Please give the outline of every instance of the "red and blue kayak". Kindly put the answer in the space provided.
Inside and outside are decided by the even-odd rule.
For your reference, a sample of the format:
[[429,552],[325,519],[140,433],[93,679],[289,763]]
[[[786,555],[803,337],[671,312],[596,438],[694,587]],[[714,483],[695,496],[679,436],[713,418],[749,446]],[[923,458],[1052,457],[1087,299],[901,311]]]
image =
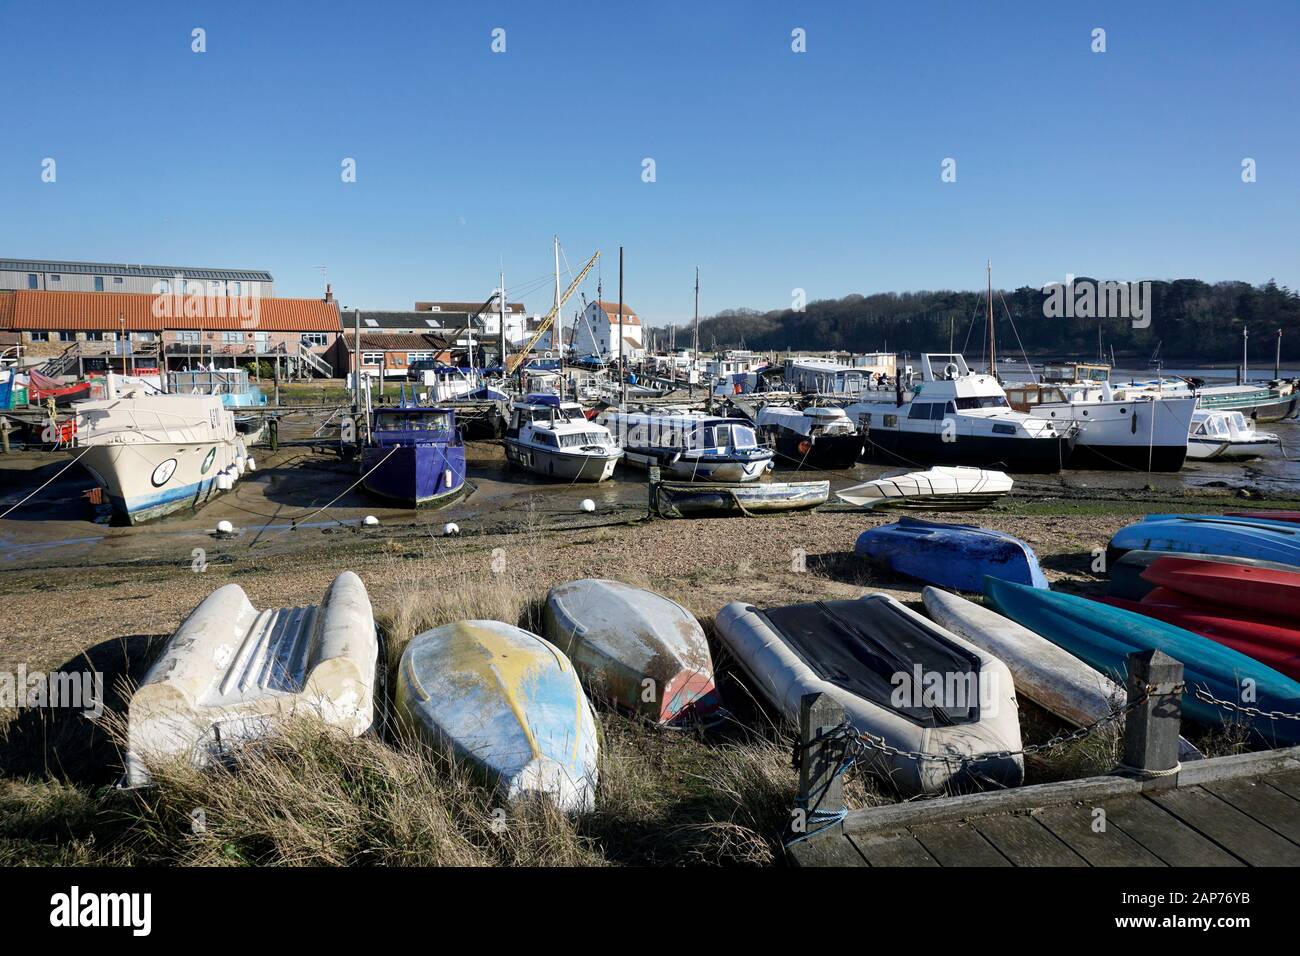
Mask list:
[[1225,513],[1225,517],[1230,517],[1296,523],[1300,523],[1300,511],[1271,511],[1266,511],[1231,513]]
[[1295,680],[1300,681],[1300,631],[1279,619],[1257,616],[1240,616],[1238,612],[1223,608],[1200,604],[1184,595],[1158,587],[1140,601],[1109,597],[1100,598],[1104,603],[1185,629],[1245,655]]

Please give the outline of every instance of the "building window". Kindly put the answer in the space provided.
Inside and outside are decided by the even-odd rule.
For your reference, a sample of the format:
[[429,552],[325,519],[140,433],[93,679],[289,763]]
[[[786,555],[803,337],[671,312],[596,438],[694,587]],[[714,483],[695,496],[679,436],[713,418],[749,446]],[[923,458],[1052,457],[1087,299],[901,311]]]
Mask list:
[[28,274],[27,279],[27,288],[34,290],[39,288],[38,274]]
[[103,292],[105,288],[103,276],[94,276],[94,291],[99,292]]
[[325,346],[327,343],[327,334],[322,332],[301,333],[301,344],[309,346]]
[[378,366],[383,364],[384,352],[376,351],[362,352],[362,364],[368,366]]
[[58,340],[62,342],[71,342],[76,341],[76,334],[72,331],[63,330],[58,332]]
[[168,280],[158,280],[153,287],[153,291],[155,295],[166,295],[170,293],[170,284]]
[[185,330],[176,332],[178,342],[185,344],[198,344],[200,341],[199,331],[195,330]]
[[433,353],[428,351],[420,351],[416,352],[407,352],[407,361],[408,365],[414,362],[421,361],[431,361],[433,358]]
[[119,276],[115,276],[113,280],[113,285],[123,285],[124,281],[123,277]]
[[51,274],[49,277],[49,281],[56,284],[61,281],[61,276],[58,274]]
[[157,334],[151,331],[130,332],[132,340],[143,342],[156,342]]
[[227,343],[241,343],[244,339],[243,332],[234,331],[236,332],[227,331],[223,333],[223,341]]
[[242,293],[242,285],[240,281],[236,280],[229,284],[232,290],[232,295],[236,297],[240,296]]

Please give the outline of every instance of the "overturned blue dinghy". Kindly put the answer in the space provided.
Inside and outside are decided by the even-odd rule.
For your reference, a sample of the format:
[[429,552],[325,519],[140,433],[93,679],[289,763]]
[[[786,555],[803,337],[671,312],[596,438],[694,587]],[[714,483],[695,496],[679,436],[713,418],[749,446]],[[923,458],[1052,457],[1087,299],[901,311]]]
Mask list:
[[858,537],[855,549],[857,554],[879,562],[896,572],[953,590],[980,592],[985,576],[1045,589],[1047,582],[1033,551],[1026,543],[1008,534],[974,526],[942,523],[903,517],[898,522],[869,529]]
[[1152,515],[1117,532],[1111,540],[1111,559],[1129,551],[1154,551],[1187,554],[1206,554],[1266,561],[1300,568],[1300,525],[1271,521],[1213,515],[1163,515]]

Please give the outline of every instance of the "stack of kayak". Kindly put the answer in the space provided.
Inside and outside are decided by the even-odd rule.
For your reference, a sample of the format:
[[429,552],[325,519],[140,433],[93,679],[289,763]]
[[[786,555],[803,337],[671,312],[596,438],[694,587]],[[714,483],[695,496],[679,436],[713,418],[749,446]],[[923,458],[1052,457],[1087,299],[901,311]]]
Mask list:
[[1154,514],[1119,531],[1111,540],[1111,559],[1130,550],[1156,551],[1186,554],[1203,554],[1259,560],[1300,567],[1300,523],[1290,520],[1276,520],[1255,516]]

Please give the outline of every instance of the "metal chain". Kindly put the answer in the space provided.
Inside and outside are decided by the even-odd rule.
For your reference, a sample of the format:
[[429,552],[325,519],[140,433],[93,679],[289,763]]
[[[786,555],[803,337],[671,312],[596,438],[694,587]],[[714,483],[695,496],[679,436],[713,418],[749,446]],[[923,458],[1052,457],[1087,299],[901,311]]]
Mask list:
[[[1002,760],[1039,754],[1082,739],[1094,733],[1103,725],[1114,721],[1145,703],[1158,688],[1148,684],[1136,699],[1086,725],[1067,733],[1057,735],[1042,743],[1029,745],[1017,750],[992,751],[974,755],[938,754],[905,750],[891,746],[881,737],[855,731],[847,721],[829,733],[827,738],[842,738],[846,740],[845,764],[850,765],[859,761],[868,750],[890,757],[900,757],[916,761],[933,761],[963,767],[993,760]],[[1167,694],[1180,694],[1186,688],[1182,683],[1168,689]]]
[[1244,714],[1251,717],[1265,718],[1273,721],[1282,720],[1293,720],[1300,721],[1300,713],[1292,713],[1281,711],[1266,711],[1256,707],[1239,705],[1235,703],[1216,698],[1203,687],[1193,688],[1193,695],[1200,701],[1234,712]]

